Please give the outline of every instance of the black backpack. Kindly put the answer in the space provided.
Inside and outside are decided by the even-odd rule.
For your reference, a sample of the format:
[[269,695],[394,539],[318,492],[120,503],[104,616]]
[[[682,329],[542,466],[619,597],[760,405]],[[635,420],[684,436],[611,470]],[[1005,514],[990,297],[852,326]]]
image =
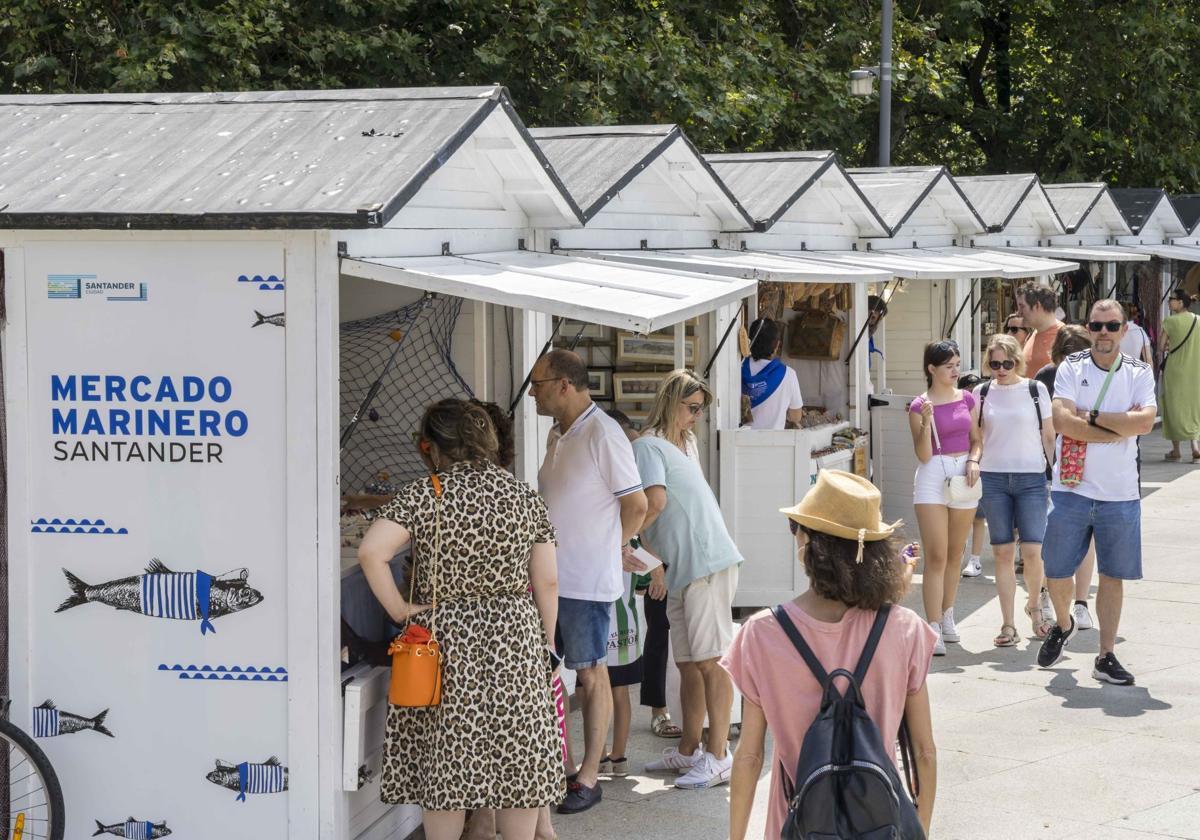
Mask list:
[[[862,701],[861,686],[885,626],[890,608],[887,604],[879,610],[854,672],[838,668],[828,675],[781,605],[773,608],[774,615],[824,690],[819,713],[805,735],[792,784],[780,767],[789,811],[781,835],[782,840],[925,840],[914,804],[904,790],[889,749]],[[910,791],[914,788],[915,771],[905,725],[899,734]],[[846,693],[840,695],[834,683],[840,677],[847,681]]]
[[[1028,389],[1035,408],[1040,433],[1043,428],[1043,416],[1040,406],[1040,400],[1037,387],[1038,383],[1036,379],[1032,378],[1028,380]],[[982,429],[983,419],[983,409],[992,380],[987,380],[981,384],[977,425]],[[1045,465],[1045,476],[1047,481],[1053,481],[1053,469],[1043,450]]]

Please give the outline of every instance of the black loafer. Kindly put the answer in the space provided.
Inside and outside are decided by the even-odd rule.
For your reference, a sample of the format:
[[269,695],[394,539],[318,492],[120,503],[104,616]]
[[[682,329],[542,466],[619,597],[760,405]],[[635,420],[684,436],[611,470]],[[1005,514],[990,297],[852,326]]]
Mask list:
[[601,801],[602,794],[599,782],[592,787],[585,786],[578,782],[569,782],[567,797],[557,808],[558,814],[573,814],[586,811]]

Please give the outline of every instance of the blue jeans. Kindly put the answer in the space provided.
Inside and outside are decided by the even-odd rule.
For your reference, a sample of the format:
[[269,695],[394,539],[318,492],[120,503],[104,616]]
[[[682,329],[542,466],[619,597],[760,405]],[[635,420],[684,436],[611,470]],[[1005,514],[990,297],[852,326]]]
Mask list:
[[981,473],[982,495],[980,507],[984,512],[988,526],[991,546],[1012,544],[1015,540],[1014,528],[1019,532],[1021,541],[1028,543],[1042,543],[1047,523],[1047,486],[1044,473],[1014,473],[989,471]]
[[1051,503],[1042,551],[1046,577],[1052,579],[1072,578],[1085,556],[1093,535],[1096,543],[1097,566],[1101,575],[1122,580],[1138,580],[1142,577],[1140,500],[1122,501],[1099,501],[1068,491],[1053,491],[1051,495]]
[[556,633],[558,652],[562,655],[565,667],[575,671],[607,663],[607,648],[610,631],[610,603],[560,597]]

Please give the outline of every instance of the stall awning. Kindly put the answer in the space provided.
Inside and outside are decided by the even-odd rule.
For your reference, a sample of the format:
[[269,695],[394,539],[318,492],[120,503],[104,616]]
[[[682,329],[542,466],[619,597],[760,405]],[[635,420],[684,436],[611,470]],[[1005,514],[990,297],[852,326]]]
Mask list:
[[802,251],[785,255],[750,250],[746,251],[710,248],[671,250],[627,250],[573,251],[578,255],[631,264],[697,272],[705,274],[775,282],[844,283],[861,283],[884,282],[891,279],[893,273],[882,269],[849,265],[840,265],[807,256]]
[[830,261],[840,265],[863,266],[885,270],[897,277],[908,279],[937,280],[968,279],[994,277],[1011,279],[1052,275],[1077,268],[1077,263],[1044,259],[1016,254],[1002,254],[992,251],[959,247],[941,247],[870,251],[818,251],[808,252],[812,257]]
[[1129,262],[1146,261],[1150,258],[1147,254],[1135,252],[1115,246],[1067,246],[986,246],[986,249],[1003,253],[1013,253],[1052,259],[1060,259],[1095,262]]
[[508,251],[463,256],[342,258],[341,274],[506,306],[521,308],[647,334],[710,311],[756,293],[755,279],[640,267],[602,260],[526,251]]
[[1172,259],[1190,262],[1200,262],[1200,247],[1194,246],[1167,244],[1128,244],[1114,247],[1140,254],[1154,256],[1166,259]]

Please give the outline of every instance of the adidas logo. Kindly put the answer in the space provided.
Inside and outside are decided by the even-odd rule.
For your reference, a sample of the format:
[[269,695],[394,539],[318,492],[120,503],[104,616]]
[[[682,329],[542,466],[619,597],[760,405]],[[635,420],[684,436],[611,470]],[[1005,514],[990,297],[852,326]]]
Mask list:
[[1088,380],[1084,379],[1081,384],[1081,385],[1085,387],[1089,386]]

